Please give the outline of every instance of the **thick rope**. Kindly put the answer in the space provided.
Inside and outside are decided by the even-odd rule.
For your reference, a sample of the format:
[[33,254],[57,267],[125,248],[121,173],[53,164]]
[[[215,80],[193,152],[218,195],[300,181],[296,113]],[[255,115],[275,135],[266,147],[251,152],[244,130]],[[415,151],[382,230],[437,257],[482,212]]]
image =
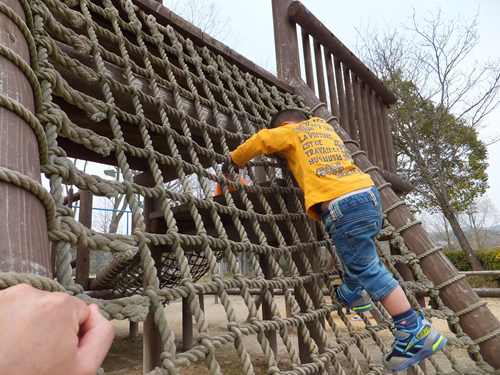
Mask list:
[[[245,341],[251,335],[261,347],[269,373],[294,375],[315,372],[326,373],[326,362],[340,374],[382,374],[384,370],[377,359],[389,347],[382,337],[391,324],[390,317],[378,302],[384,321],[376,326],[363,313],[364,329],[357,330],[337,302],[331,276],[344,274],[334,246],[322,225],[310,225],[302,203],[303,197],[286,168],[264,157],[247,164],[248,185],[225,179],[219,164],[229,161],[228,152],[267,125],[273,114],[281,108],[298,108],[310,117],[324,102],[312,109],[305,106],[301,97],[283,92],[233,65],[206,47],[199,47],[169,25],[163,25],[129,0],[117,2],[103,0],[102,6],[90,1],[33,0],[29,9],[27,38],[33,37],[31,68],[4,47],[0,52],[18,66],[28,78],[39,101],[35,116],[8,98],[0,96],[0,104],[22,117],[35,131],[41,152],[42,170],[50,180],[50,195],[40,186],[9,170],[0,169],[0,179],[21,186],[38,195],[46,208],[50,239],[56,247],[57,281],[22,275],[0,274],[3,289],[22,281],[43,289],[71,293],[88,303],[97,303],[107,318],[143,321],[150,312],[162,337],[162,367],[149,374],[177,374],[180,367],[202,360],[212,375],[222,372],[215,350],[230,342],[234,347],[245,375],[255,372]],[[446,308],[439,297],[440,289],[460,280],[455,278],[435,287],[420,268],[420,260],[442,248],[433,248],[418,256],[409,251],[401,236],[402,232],[420,224],[415,220],[400,228],[394,228],[385,220],[381,236],[388,238],[401,255],[386,255],[377,241],[381,259],[403,286],[412,306],[418,307],[410,289],[428,290],[434,309],[426,309],[426,314],[447,321],[458,338],[450,337],[450,346],[471,353],[473,373],[493,373],[479,353],[478,344],[498,335],[497,331],[474,341],[464,334],[459,324],[459,315]],[[86,228],[75,220],[73,211],[63,205],[64,185],[73,185],[96,196],[113,197],[124,195],[132,214],[133,233],[129,235],[107,234]],[[128,265],[111,283],[116,292],[125,294],[124,298],[109,300],[91,298],[73,281],[70,263],[72,245],[111,252],[117,261]],[[198,327],[197,344],[184,354],[177,352],[174,334],[162,306],[185,297]],[[60,144],[70,141],[116,164],[122,172],[123,181],[110,181],[84,172],[68,159]],[[198,296],[216,292],[227,316],[227,331],[216,335],[210,331],[208,318],[200,308]],[[158,220],[167,228],[161,233],[149,233],[138,197],[154,206]],[[275,330],[277,339],[292,366],[291,371],[282,371],[266,333]],[[248,324],[238,319],[228,289],[237,288],[248,311]],[[293,337],[288,330],[295,327],[311,355],[311,363],[302,363]],[[260,289],[262,302],[272,317],[268,320],[261,319],[250,289]],[[292,316],[283,317],[273,291],[283,290],[284,300],[291,306]],[[145,187],[135,181],[133,168],[138,165],[150,175],[152,183]],[[250,279],[243,276],[237,253],[248,253],[249,266],[255,277]],[[404,282],[395,268],[396,263],[407,264],[414,276],[414,282]],[[327,270],[325,261],[316,270],[311,259],[322,259],[323,252],[334,259],[335,270]],[[229,280],[220,272],[218,264],[223,257],[235,275]],[[154,260],[149,246],[161,246],[166,250],[160,260]],[[455,371],[463,371],[447,349],[443,353]],[[273,278],[267,280],[259,261],[267,260]],[[85,66],[75,57],[91,55],[93,66]],[[222,194],[218,199],[211,196],[214,184],[221,183]],[[79,80],[93,86],[87,93],[81,85],[71,86]],[[442,373],[439,363],[431,358],[429,366]],[[212,276],[210,282],[197,282],[208,271]],[[402,205],[402,200],[384,211],[384,215]],[[364,151],[356,149],[350,156],[362,155]],[[320,283],[329,291],[325,299]],[[368,173],[379,169],[374,166],[363,171]],[[345,141],[355,147],[360,148],[356,141]],[[270,187],[260,186],[263,178]],[[77,51],[69,53],[64,44]],[[131,290],[145,295],[126,294]],[[323,319],[331,331],[323,328]]]

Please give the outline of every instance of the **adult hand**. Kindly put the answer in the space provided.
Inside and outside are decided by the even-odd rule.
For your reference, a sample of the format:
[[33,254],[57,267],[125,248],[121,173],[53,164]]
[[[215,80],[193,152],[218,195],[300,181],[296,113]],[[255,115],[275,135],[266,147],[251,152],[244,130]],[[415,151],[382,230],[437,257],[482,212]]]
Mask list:
[[41,291],[25,284],[20,284],[0,292],[0,374],[19,375],[33,374],[42,375],[95,375],[107,353],[114,337],[114,329],[110,322],[102,316],[96,304],[88,306],[81,300],[63,293]]

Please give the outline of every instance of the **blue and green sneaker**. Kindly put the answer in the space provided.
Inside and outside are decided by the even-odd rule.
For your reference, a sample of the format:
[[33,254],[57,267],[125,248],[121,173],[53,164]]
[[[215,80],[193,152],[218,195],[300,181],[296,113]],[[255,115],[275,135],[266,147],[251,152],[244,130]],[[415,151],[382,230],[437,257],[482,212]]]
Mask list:
[[411,331],[406,329],[405,326],[396,324],[392,329],[395,336],[395,340],[393,344],[390,352],[385,354],[382,361],[385,368],[391,371],[401,371],[413,365],[417,364],[422,360],[434,354],[443,348],[447,344],[447,339],[442,335],[426,320],[421,310],[418,317],[418,327]]

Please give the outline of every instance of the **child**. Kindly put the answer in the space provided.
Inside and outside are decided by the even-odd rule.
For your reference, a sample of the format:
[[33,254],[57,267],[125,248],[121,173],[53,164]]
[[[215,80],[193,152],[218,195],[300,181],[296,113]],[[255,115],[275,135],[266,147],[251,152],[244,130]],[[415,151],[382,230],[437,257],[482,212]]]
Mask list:
[[305,204],[308,216],[316,220],[321,220],[334,243],[339,257],[346,272],[342,283],[337,289],[338,301],[359,313],[372,309],[370,298],[380,301],[393,319],[395,331],[395,341],[390,352],[383,356],[383,366],[389,370],[401,371],[432,355],[444,347],[447,341],[424,317],[422,311],[418,314],[412,309],[402,289],[378,258],[373,239],[379,233],[382,223],[380,197],[370,176],[355,166],[349,152],[331,126],[322,119],[314,118],[308,119],[300,110],[281,110],[271,119],[271,129],[265,129],[258,132],[230,154],[234,164],[243,165],[258,155],[276,153],[286,160],[305,196]]
[[[223,174],[225,178],[231,181],[235,181],[234,180],[229,171],[229,166],[227,163],[223,163],[223,164],[221,168]],[[221,184],[217,183],[215,192],[214,196],[217,196],[222,194],[222,190],[220,185]],[[247,180],[242,177],[239,177],[239,181],[245,185],[249,185],[247,181]],[[236,174],[239,174],[239,167],[237,166],[233,166],[234,170]],[[232,187],[227,186],[227,190],[230,192],[235,191],[236,189]]]

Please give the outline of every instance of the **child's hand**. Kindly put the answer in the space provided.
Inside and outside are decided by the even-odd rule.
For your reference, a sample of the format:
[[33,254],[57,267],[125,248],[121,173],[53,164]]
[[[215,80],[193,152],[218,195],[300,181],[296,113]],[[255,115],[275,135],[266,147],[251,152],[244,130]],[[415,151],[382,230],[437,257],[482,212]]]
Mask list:
[[235,163],[234,162],[232,158],[232,150],[231,152],[230,150],[229,155],[231,158],[233,166],[235,166],[239,168],[240,169],[244,169],[245,167],[245,165],[238,165]]

